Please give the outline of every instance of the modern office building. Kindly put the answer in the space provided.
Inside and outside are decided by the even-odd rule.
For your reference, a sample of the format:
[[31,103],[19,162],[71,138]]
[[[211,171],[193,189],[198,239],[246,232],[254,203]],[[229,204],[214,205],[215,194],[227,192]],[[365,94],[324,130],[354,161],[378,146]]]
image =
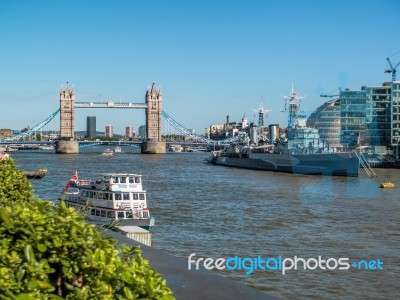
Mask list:
[[88,138],[92,139],[96,137],[96,116],[87,116],[87,135],[86,133],[87,138]]
[[113,126],[111,125],[107,125],[105,128],[105,136],[108,137],[113,137]]
[[381,86],[363,86],[360,91],[351,91],[348,89],[340,92],[341,116],[341,142],[344,146],[355,147],[358,145],[367,146],[377,149],[380,147],[381,149],[398,144],[400,141],[400,81],[386,82]]
[[341,144],[345,147],[356,147],[359,142],[365,137],[365,131],[367,127],[366,122],[366,90],[362,89],[361,91],[353,91],[346,89],[340,92],[341,118],[341,131],[340,140]]
[[145,125],[141,125],[138,129],[138,134],[140,138],[145,139],[146,139],[146,127]]
[[379,86],[365,87],[366,93],[366,123],[367,127],[365,132],[364,143],[371,146],[386,146],[390,145],[391,139],[391,83],[384,83],[383,86]]
[[391,145],[393,149],[393,154],[397,160],[400,158],[400,81],[393,81],[391,88]]
[[341,113],[340,98],[335,98],[325,102],[325,103],[320,106],[311,114],[307,120],[307,127],[312,127],[318,129],[319,136],[324,148],[331,149],[338,149],[342,148],[342,144],[340,143],[341,117]]
[[398,146],[400,143],[400,81],[396,81],[392,83],[391,90],[391,104],[392,102],[391,109],[391,144],[393,145],[397,144]]

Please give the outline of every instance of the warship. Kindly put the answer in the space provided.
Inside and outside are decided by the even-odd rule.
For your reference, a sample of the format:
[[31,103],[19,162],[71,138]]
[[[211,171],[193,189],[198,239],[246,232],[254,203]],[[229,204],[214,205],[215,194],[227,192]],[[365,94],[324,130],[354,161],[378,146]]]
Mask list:
[[306,127],[305,116],[300,114],[300,107],[299,100],[301,99],[294,90],[292,85],[290,96],[284,97],[286,101],[285,109],[289,113],[288,125],[285,136],[277,136],[271,133],[272,128],[270,125],[270,138],[268,143],[253,145],[250,144],[250,139],[247,133],[243,132],[239,133],[237,141],[227,146],[223,150],[213,151],[208,159],[208,162],[216,165],[261,170],[303,174],[358,177],[360,166],[360,159],[358,154],[354,151],[340,152],[335,149],[326,149],[320,145],[318,130],[313,128]]

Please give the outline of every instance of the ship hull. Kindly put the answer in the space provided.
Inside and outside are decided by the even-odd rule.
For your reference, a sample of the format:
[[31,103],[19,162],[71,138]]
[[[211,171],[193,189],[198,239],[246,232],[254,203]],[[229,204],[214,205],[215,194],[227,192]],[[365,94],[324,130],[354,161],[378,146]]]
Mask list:
[[301,174],[309,174],[322,175],[339,176],[358,177],[359,171],[359,160],[357,156],[354,152],[347,152],[343,153],[314,154],[302,155],[294,155],[263,153],[251,153],[249,158],[238,157],[226,155],[219,155],[214,157],[211,161],[213,164],[225,166],[243,168],[260,170],[281,172]]

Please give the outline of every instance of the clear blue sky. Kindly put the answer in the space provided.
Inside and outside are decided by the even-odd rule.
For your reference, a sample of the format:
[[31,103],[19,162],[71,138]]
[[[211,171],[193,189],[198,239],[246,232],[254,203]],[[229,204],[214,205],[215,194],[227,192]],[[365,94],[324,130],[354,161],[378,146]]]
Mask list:
[[[0,5],[0,128],[21,129],[27,125],[34,126],[55,111],[59,105],[59,92],[62,84],[68,81],[75,86],[77,101],[127,101],[143,103],[146,89],[154,82],[163,90],[163,109],[181,124],[201,134],[210,124],[222,124],[228,114],[231,121],[240,121],[244,114],[251,121],[257,119],[252,111],[263,100],[266,107],[273,109],[265,123],[286,123],[286,115],[279,111],[283,108],[282,95],[288,95],[293,81],[297,91],[305,97],[301,107],[309,113],[325,101],[319,94],[334,92],[339,88],[359,89],[361,85],[378,85],[391,79],[391,75],[383,72],[388,66],[386,57],[391,56],[394,63],[400,61],[400,26],[400,0],[362,1],[270,1],[266,0],[232,1],[182,1],[85,1],[1,0]],[[77,109],[76,114],[76,130],[86,130],[86,115],[97,115],[97,130],[104,130],[104,125],[113,124],[116,133],[121,133],[126,125],[131,124],[136,129],[144,123],[144,110],[125,110]]]

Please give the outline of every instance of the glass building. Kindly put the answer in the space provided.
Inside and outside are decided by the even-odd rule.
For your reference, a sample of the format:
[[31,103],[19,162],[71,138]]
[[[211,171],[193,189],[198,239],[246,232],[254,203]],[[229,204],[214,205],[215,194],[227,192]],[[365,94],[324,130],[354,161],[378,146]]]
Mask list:
[[341,130],[340,141],[344,146],[355,147],[359,145],[377,147],[386,147],[400,144],[400,81],[394,82],[387,82],[380,86],[362,87],[360,91],[351,91],[348,89],[340,92],[341,116]]
[[96,117],[94,116],[87,116],[87,137],[91,139],[96,137]]
[[323,147],[329,150],[332,149],[338,149],[342,148],[342,144],[340,142],[340,135],[341,125],[340,119],[341,115],[340,98],[336,98],[327,101],[316,109],[309,117],[307,120],[307,126],[310,127],[317,128]]
[[393,154],[397,159],[400,158],[400,81],[395,81],[392,83],[391,92],[391,144],[393,148]]
[[391,117],[392,115],[391,122],[392,123],[391,130],[391,144],[399,144],[400,142],[400,81],[396,81],[392,83],[391,92]]
[[391,134],[391,89],[390,84],[385,83],[384,86],[366,87],[366,124],[367,126],[364,137],[364,144],[372,146],[386,146],[390,144]]
[[365,137],[365,131],[367,127],[366,122],[366,91],[364,86],[361,91],[352,91],[348,89],[340,92],[340,99],[341,111],[340,115],[341,119],[341,125],[340,140],[341,144],[345,147],[356,147],[359,142],[362,142]]

